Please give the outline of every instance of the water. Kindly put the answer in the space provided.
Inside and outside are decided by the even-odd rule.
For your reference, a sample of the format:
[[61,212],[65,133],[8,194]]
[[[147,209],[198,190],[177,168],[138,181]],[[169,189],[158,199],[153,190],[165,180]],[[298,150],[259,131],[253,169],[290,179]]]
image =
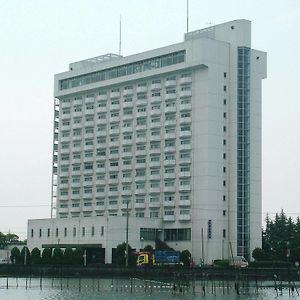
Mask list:
[[[22,278],[9,278],[7,290],[7,278],[0,278],[0,299],[11,300],[97,300],[101,299],[118,300],[125,300],[130,299],[135,300],[154,300],[183,299],[194,300],[198,299],[217,300],[232,300],[236,299],[241,300],[265,300],[277,298],[274,288],[269,288],[259,289],[258,295],[255,294],[255,288],[241,291],[241,295],[237,295],[232,285],[229,290],[222,287],[216,287],[213,294],[211,288],[211,284],[208,282],[205,298],[201,291],[201,282],[195,282],[195,289],[196,295],[193,295],[193,288],[189,289],[185,288],[182,293],[178,292],[174,293],[172,285],[160,282],[135,279],[132,280],[132,291],[130,285],[131,281],[127,279],[55,279],[43,278],[41,283],[39,278],[28,279]],[[284,289],[282,295],[279,294],[278,299],[284,300],[294,298],[300,298],[295,291],[289,298],[288,289]],[[268,285],[268,283],[263,284]]]

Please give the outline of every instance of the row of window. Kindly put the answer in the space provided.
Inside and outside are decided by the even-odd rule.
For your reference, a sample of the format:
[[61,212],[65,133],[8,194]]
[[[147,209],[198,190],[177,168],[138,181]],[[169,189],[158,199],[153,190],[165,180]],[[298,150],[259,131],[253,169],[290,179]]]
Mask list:
[[150,70],[164,67],[184,62],[185,60],[185,55],[186,51],[184,50],[172,53],[140,61],[111,68],[99,71],[93,72],[88,74],[76,76],[71,78],[64,79],[59,81],[59,86],[60,90],[72,88],[84,85],[102,81],[112,79]]
[[[135,97],[129,96],[124,96],[122,103],[136,103],[137,106],[141,104],[140,102],[145,103],[149,98],[151,103],[158,102],[164,98],[166,102],[166,106],[168,108],[169,102],[177,98],[177,89],[166,89],[165,94],[161,90],[157,90],[149,94],[146,92],[140,93]],[[73,102],[73,106],[74,112],[78,112],[83,111],[84,106],[86,111],[92,110],[97,107],[101,108],[105,108],[108,103],[108,99],[98,100],[97,102],[97,106],[93,99],[89,98],[89,102],[84,105],[81,101]],[[180,88],[180,98],[190,97],[192,90],[190,85],[187,85]],[[70,113],[70,104],[64,104],[67,102],[61,102],[62,110],[62,114],[66,114]],[[120,98],[112,97],[109,102],[111,110],[113,105],[120,105]],[[138,101],[140,100],[146,100],[144,101]]]
[[[135,123],[131,120],[123,120],[123,128],[135,128],[135,126],[146,126],[147,124],[147,118],[143,117],[141,118],[137,118]],[[108,129],[115,130],[117,130],[121,128],[121,126],[119,126],[119,119],[118,121],[110,124],[110,126],[106,126],[106,124],[102,124],[97,126],[97,132],[104,132]],[[86,127],[84,132],[81,131],[81,128],[77,129],[77,128],[73,130],[73,135],[79,135],[82,133],[90,134],[91,133],[95,133],[93,125],[88,127]],[[178,118],[177,119],[176,113],[172,112],[170,114],[166,114],[165,117],[165,121],[172,123],[172,122],[176,123]],[[179,117],[183,119],[192,117],[191,116],[191,114],[190,110],[185,112],[181,112]],[[152,117],[150,121],[150,124],[160,123],[162,118],[158,117]],[[74,118],[73,123],[73,125],[77,124],[81,124],[82,120],[82,118]],[[71,124],[69,120],[63,120],[61,125],[67,127]],[[117,116],[115,113],[111,116],[113,117]],[[93,119],[90,119],[90,121],[85,121],[88,122],[93,121]],[[173,125],[169,125],[165,127],[168,127]],[[106,120],[106,114],[105,116],[104,114],[105,118]],[[65,133],[63,130],[62,133]],[[101,116],[102,118],[102,115],[98,115]],[[68,131],[66,133],[70,131],[66,130]],[[144,111],[139,111],[142,112]]]
[[[104,226],[102,226],[100,227],[98,235],[95,229],[95,226],[91,226],[90,228],[82,227],[81,228],[81,236],[83,237],[87,235],[90,236],[94,237],[95,235],[100,236],[102,237],[104,234]],[[68,228],[66,227],[64,227],[62,231],[58,228],[55,229],[55,231],[54,235],[56,238],[63,237],[67,237],[68,235]],[[45,237],[50,238],[51,236],[51,229],[49,228],[45,229],[39,229],[38,232],[38,237],[40,238]],[[73,237],[76,237],[78,228],[74,226],[72,229],[72,233]],[[34,238],[35,236],[35,230],[33,229],[31,229],[31,238]]]
[[[132,178],[132,176],[139,177],[145,177],[151,175],[159,175],[163,173],[166,174],[172,174],[176,175],[176,171],[174,167],[165,167],[163,172],[160,168],[154,168],[149,170],[147,169],[136,169],[134,174],[132,171],[123,171],[122,176],[121,175],[120,177],[118,172],[112,172],[107,174],[107,176],[105,176],[105,174],[96,175],[95,180],[100,181],[105,181],[106,178],[111,179],[115,179],[128,178]],[[191,171],[190,165],[184,165],[186,166],[181,166],[178,170],[181,172],[187,173]],[[84,176],[83,181],[84,182],[86,183],[93,182],[93,176],[87,175],[88,176]],[[60,179],[60,183],[63,184],[69,184],[69,177],[63,176]],[[72,176],[72,182],[75,183],[80,183],[81,181],[81,176]]]
[[[151,180],[149,185],[144,181],[139,182],[135,184],[135,188],[136,190],[145,189],[150,187],[150,193],[153,192],[151,189],[155,189],[155,191],[161,188],[161,181],[157,181],[153,180],[152,182]],[[111,192],[117,192],[121,189],[119,189],[119,185],[115,185],[103,186],[105,185],[96,187],[96,192],[99,193],[103,193],[107,190]],[[85,194],[92,194],[93,192],[93,187],[91,186],[89,187],[85,187],[82,189],[78,188],[74,188],[70,191],[72,195],[80,195],[82,191]],[[165,179],[164,186],[165,187],[174,187],[174,188],[178,186],[178,184],[175,180],[169,179],[170,180]],[[179,182],[179,186],[180,186],[190,187],[191,182],[189,178],[184,180],[180,180]],[[124,191],[132,191],[132,187],[133,188],[132,184],[124,184],[123,182],[122,189]],[[69,190],[67,189],[61,189],[60,192],[60,196],[68,196],[69,194]]]
[[[145,196],[127,197],[122,198],[121,203],[124,204],[131,204],[132,200],[136,203],[160,203],[161,199],[161,197],[157,195],[154,195],[147,198]],[[103,197],[96,197],[96,206],[103,206],[106,204],[104,203],[111,205],[119,205],[120,201],[118,198],[114,198],[112,197],[108,199],[106,199]],[[163,198],[165,202],[175,202],[176,199],[176,195],[171,193],[167,193],[163,195]],[[190,194],[188,193],[182,193],[178,196],[180,201],[185,201],[185,203],[185,204],[190,205],[189,200],[190,202]],[[92,206],[92,199],[89,200],[85,199],[83,200],[88,201],[83,203],[84,206]],[[61,201],[60,208],[67,208],[68,204]],[[80,207],[80,203],[76,201],[75,203],[75,200],[73,204],[72,202],[72,207]],[[188,202],[187,204],[186,202],[187,200]]]

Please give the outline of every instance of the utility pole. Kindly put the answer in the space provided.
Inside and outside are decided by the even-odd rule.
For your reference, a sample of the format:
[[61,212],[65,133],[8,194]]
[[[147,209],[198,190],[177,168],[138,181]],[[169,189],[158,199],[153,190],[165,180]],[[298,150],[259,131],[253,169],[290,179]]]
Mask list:
[[129,219],[129,215],[128,208],[129,202],[127,199],[126,204],[126,267],[128,267],[128,259],[129,255],[128,250],[128,231]]
[[204,265],[204,258],[205,260],[204,251],[204,237],[203,228],[201,228],[201,238],[202,252],[202,262]]
[[189,0],[187,0],[187,34],[189,31]]

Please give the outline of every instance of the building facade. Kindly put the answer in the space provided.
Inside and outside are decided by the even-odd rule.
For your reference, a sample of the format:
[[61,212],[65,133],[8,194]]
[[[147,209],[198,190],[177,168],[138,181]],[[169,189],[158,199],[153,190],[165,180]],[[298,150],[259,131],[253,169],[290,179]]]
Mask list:
[[129,244],[138,250],[158,238],[177,250],[189,249],[196,263],[203,261],[208,263],[217,258],[227,258],[232,255],[242,255],[250,259],[252,249],[261,246],[261,94],[262,79],[266,77],[266,53],[251,49],[251,22],[246,20],[237,20],[184,34],[184,42],[126,57],[110,54],[70,64],[69,71],[55,75],[55,95],[52,210],[50,219],[28,221],[28,247],[77,246],[102,248],[106,262],[111,262],[113,248],[125,241],[127,213],[129,222]]

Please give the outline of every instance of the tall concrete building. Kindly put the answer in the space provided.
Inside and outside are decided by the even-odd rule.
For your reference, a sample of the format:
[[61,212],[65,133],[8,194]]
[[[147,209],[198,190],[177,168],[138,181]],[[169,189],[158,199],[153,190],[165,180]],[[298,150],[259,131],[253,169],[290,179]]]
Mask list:
[[51,219],[28,220],[28,244],[30,248],[82,246],[104,261],[111,262],[114,248],[120,243],[125,241],[127,213],[128,217],[129,244],[138,250],[148,244],[154,245],[154,240],[158,238],[177,250],[188,249],[197,264],[202,260],[208,263],[217,258],[227,258],[232,255],[242,255],[250,259],[252,249],[261,246],[261,95],[262,79],[266,77],[266,53],[251,49],[251,22],[246,20],[237,20],[186,33],[183,42],[125,57],[109,54],[70,64],[68,71],[55,75],[55,102],[52,210]]

